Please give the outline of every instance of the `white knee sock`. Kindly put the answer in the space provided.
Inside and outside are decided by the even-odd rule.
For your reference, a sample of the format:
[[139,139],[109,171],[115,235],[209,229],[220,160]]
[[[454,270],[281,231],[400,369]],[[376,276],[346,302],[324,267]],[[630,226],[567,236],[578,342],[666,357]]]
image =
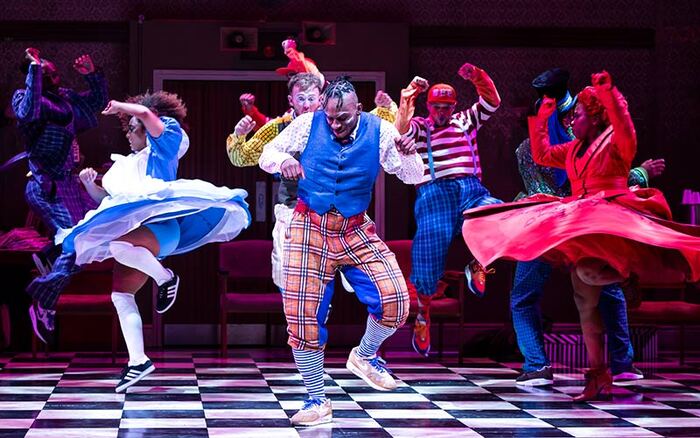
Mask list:
[[122,241],[114,241],[109,244],[110,251],[115,260],[124,265],[138,270],[146,274],[155,280],[158,285],[161,285],[172,278],[172,272],[165,268],[149,250],[140,246],[133,246],[131,243]]
[[134,294],[118,292],[112,292],[111,297],[119,318],[121,328],[129,354],[129,366],[139,365],[150,359],[145,355],[144,346],[142,324],[142,320],[136,303]]

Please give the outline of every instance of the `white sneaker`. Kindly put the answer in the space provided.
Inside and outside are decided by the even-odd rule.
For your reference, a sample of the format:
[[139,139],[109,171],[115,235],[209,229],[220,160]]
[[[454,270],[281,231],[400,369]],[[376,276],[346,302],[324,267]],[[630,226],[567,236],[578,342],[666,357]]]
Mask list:
[[385,366],[386,362],[381,358],[375,355],[373,358],[362,358],[357,353],[357,346],[351,350],[346,365],[347,369],[357,376],[364,380],[370,387],[380,391],[388,391],[396,389],[397,385],[394,379],[390,374],[390,370]]
[[330,400],[326,398],[327,399],[308,398],[310,399],[305,400],[303,407],[290,419],[292,425],[299,426],[313,426],[332,422],[332,408]]

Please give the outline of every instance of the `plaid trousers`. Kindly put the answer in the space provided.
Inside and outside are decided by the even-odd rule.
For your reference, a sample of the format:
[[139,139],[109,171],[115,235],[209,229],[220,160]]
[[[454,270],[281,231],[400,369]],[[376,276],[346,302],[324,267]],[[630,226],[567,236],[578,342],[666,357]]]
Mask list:
[[320,216],[299,200],[285,236],[284,262],[285,286],[283,292],[284,310],[288,325],[289,344],[293,349],[310,350],[324,350],[327,339],[326,323],[333,293],[333,278],[337,269],[341,269],[355,289],[358,299],[366,305],[370,314],[381,324],[387,327],[397,328],[404,324],[408,315],[410,302],[406,283],[394,255],[376,234],[374,222],[364,213],[346,218],[334,209]]
[[[25,189],[25,197],[29,206],[43,221],[50,229],[53,235],[59,228],[69,228],[73,226],[84,217],[85,213],[97,205],[81,187],[77,176],[68,174],[65,180],[49,181],[42,184],[34,178],[29,180]],[[63,253],[54,262],[52,272],[45,276],[36,278],[30,283],[25,291],[45,309],[54,309],[61,293],[72,275],[80,270],[75,264],[75,254],[67,254]]]
[[425,295],[431,295],[435,293],[438,280],[443,276],[446,259],[450,244],[455,236],[461,233],[463,218],[462,213],[467,209],[486,205],[502,203],[499,199],[492,197],[490,193],[474,175],[458,178],[441,178],[417,187],[417,197],[414,208],[414,213],[417,225],[417,229],[412,246],[412,270],[410,278],[419,293]]

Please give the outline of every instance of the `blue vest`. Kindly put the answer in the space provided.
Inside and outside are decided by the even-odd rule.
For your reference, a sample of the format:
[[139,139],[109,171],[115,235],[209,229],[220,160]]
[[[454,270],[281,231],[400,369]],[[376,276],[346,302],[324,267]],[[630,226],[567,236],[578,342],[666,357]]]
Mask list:
[[314,114],[308,142],[300,158],[300,162],[306,177],[299,180],[298,197],[318,214],[324,214],[334,207],[346,218],[366,211],[370,203],[374,184],[379,168],[380,119],[368,113],[361,113],[357,134],[353,142],[343,145],[336,140],[327,122],[323,111],[318,111]]

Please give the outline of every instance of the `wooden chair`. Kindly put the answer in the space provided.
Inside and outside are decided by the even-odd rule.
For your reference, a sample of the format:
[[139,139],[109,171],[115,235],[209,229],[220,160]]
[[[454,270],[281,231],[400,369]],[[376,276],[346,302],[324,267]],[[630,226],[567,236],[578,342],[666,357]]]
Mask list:
[[[442,359],[443,351],[443,335],[444,323],[449,321],[458,322],[458,333],[457,337],[458,349],[458,363],[463,364],[464,297],[466,288],[466,278],[464,272],[446,270],[442,280],[444,286],[452,286],[445,289],[452,294],[433,299],[430,309],[431,321],[438,324],[438,340],[437,344],[439,356]],[[396,255],[397,261],[403,273],[411,295],[410,316],[416,317],[418,309],[415,287],[410,281],[409,277],[411,270],[411,254],[412,240],[395,240],[386,242],[387,246]]]
[[[112,263],[110,259],[108,262],[94,263],[84,266],[82,270],[73,276],[65,289],[60,296],[56,310],[57,319],[67,316],[91,315],[97,315],[111,318],[111,331],[112,363],[116,363],[116,354],[119,338],[119,320],[111,300],[112,282]],[[32,355],[36,359],[38,340],[32,330]],[[45,350],[48,354],[48,345]]]
[[[639,285],[639,289],[645,293],[645,298],[638,307],[629,309],[628,316],[630,325],[634,324],[653,325],[677,325],[679,329],[679,364],[685,364],[685,326],[700,324],[700,304],[693,303],[686,301],[686,294],[687,284],[679,281],[675,284],[667,284],[643,283]],[[659,295],[659,290],[664,297],[660,300],[650,299],[649,295]],[[667,296],[674,290],[678,291],[674,297]]]
[[272,268],[271,263],[272,241],[266,240],[241,240],[220,244],[219,249],[219,264],[218,268],[220,305],[220,339],[221,355],[227,357],[228,342],[227,325],[229,314],[264,314],[266,319],[266,345],[271,343],[271,331],[270,316],[274,314],[281,315],[283,312],[282,295],[272,284]]

